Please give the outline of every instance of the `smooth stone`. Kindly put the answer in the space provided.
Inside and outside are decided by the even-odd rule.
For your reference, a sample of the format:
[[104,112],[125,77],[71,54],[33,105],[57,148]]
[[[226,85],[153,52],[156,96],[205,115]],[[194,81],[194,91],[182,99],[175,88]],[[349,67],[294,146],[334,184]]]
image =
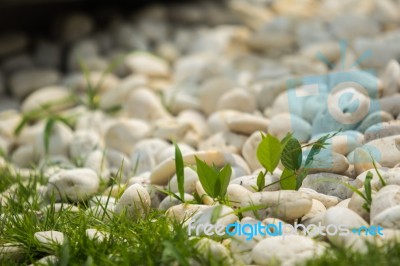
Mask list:
[[[240,160],[232,154],[223,153],[218,151],[197,151],[199,152],[190,153],[183,155],[183,161],[185,165],[193,165],[196,163],[195,158],[196,157],[209,165],[215,164],[216,167],[223,167],[226,163],[230,163],[232,167],[241,166],[246,172],[250,172],[246,163],[242,160]],[[155,168],[152,172],[150,178],[152,184],[166,185],[171,177],[175,174],[175,163],[174,158],[169,158],[164,161]]]
[[180,122],[180,121],[173,119],[160,119],[153,124],[153,131],[152,135],[154,138],[163,139],[169,141],[175,141],[183,139],[188,130],[189,130],[190,126],[189,124]]
[[[354,179],[353,184],[355,187],[360,188],[364,187],[364,183],[366,178],[367,173],[371,173],[373,177],[371,181],[371,189],[377,191],[383,186],[377,173],[375,170],[368,170],[360,174]],[[389,168],[384,168],[380,167],[382,168],[377,168],[377,169],[381,175],[382,178],[387,185],[400,185],[400,176],[398,173],[398,168],[388,169]]]
[[383,111],[376,111],[366,116],[359,126],[358,125],[357,130],[361,132],[365,132],[368,128],[376,124],[378,124],[391,121],[395,119],[394,118],[390,113]]
[[[350,131],[344,131],[339,133],[326,141],[327,145],[326,144],[325,149],[329,150],[346,156],[347,155],[355,149],[363,145],[364,137],[360,132],[356,131],[348,130]],[[319,134],[314,136],[313,136],[311,140],[308,142],[314,142],[318,140],[319,138],[324,136],[326,134]],[[331,132],[330,134],[337,133],[335,132]]]
[[102,142],[99,135],[96,132],[88,130],[77,130],[73,133],[73,137],[69,147],[69,154],[71,158],[76,159],[80,159],[82,160],[86,158],[91,152],[97,148],[99,148],[102,146]]
[[115,209],[115,213],[119,214],[123,213],[132,219],[136,219],[144,216],[149,212],[151,204],[151,199],[149,194],[147,190],[142,186],[138,184],[134,184],[127,188],[117,203]]
[[400,85],[400,67],[399,63],[395,60],[391,59],[388,63],[386,67],[382,78],[383,82],[383,97],[386,97],[395,94],[399,91]]
[[205,205],[199,205],[184,203],[181,204],[173,206],[167,210],[166,215],[166,216],[179,222],[183,222],[186,221],[191,218],[198,212],[205,209],[209,208],[209,206]]
[[325,250],[325,246],[308,237],[295,235],[289,235],[282,238],[280,237],[273,237],[264,239],[257,244],[252,250],[251,255],[254,262],[258,265],[269,265],[277,263],[277,262],[283,265],[294,265],[299,263],[303,263],[311,259],[322,255]]
[[196,242],[195,247],[197,249],[203,254],[204,254],[205,258],[208,258],[208,256],[212,256],[219,263],[226,263],[232,265],[233,262],[231,258],[230,259],[230,254],[226,247],[222,244],[211,239],[207,238],[200,238],[198,242]]
[[[196,189],[196,184],[199,180],[197,173],[191,168],[189,167],[185,167],[184,170],[184,189],[185,193],[187,193],[192,194]],[[172,192],[177,193],[178,191],[178,183],[176,173],[170,180],[168,186],[167,186]]]
[[317,200],[313,199],[312,200],[312,206],[309,212],[305,214],[302,218],[302,219],[306,219],[314,217],[317,215],[326,211],[326,208],[323,203]]
[[[266,217],[275,217],[287,221],[293,220],[299,218],[303,216],[311,210],[312,204],[312,200],[307,194],[296,191],[283,190],[285,191],[261,192],[257,192],[250,195],[241,202],[241,207],[258,206],[264,206],[265,209],[255,211],[262,219]],[[249,211],[244,213],[245,216],[253,217],[254,215],[253,211]]]
[[108,162],[105,156],[105,152],[101,150],[94,150],[89,154],[84,162],[83,166],[96,172],[101,181],[102,182],[107,183],[110,179],[110,174]]
[[153,121],[164,118],[168,117],[169,115],[165,108],[162,104],[160,98],[153,92],[148,89],[141,88],[135,90],[131,92],[127,98],[123,107],[124,110],[130,117],[144,120],[145,121]]
[[[158,152],[155,156],[157,164],[159,164],[175,156],[175,148],[173,145],[169,145],[168,143],[168,145]],[[182,155],[193,153],[196,151],[193,147],[188,145],[185,143],[178,143],[178,145],[181,151]]]
[[301,118],[293,114],[287,113],[283,113],[275,115],[271,118],[269,126],[269,133],[279,138],[279,139],[283,139],[289,132],[293,132],[293,136],[298,139],[302,143],[303,143],[309,140],[311,135],[310,136],[311,130],[311,125],[307,122]]
[[213,135],[212,135],[208,138],[199,144],[199,150],[218,150],[222,152],[237,154],[240,154],[240,152],[247,138],[245,136],[238,134],[230,132],[220,132]]
[[133,162],[133,169],[132,171],[134,175],[139,175],[146,172],[152,171],[156,166],[156,162],[153,154],[146,149],[134,148],[134,151],[131,153],[130,157],[130,161]]
[[326,209],[337,205],[337,204],[341,202],[341,198],[340,200],[338,197],[326,195],[322,193],[318,193],[318,192],[312,189],[308,188],[303,188],[303,187],[299,189],[299,193],[300,192],[307,194],[311,199],[316,200],[317,200],[323,204],[326,208]]
[[[321,212],[323,213],[318,213],[318,214],[312,217],[306,219],[302,219],[301,222],[304,226],[314,225],[318,226],[322,224],[323,219],[325,215],[325,212]],[[322,231],[325,232],[324,228]]]
[[227,192],[226,195],[228,200],[230,204],[233,209],[236,209],[240,207],[240,204],[244,198],[247,198],[252,192],[247,189],[244,187],[238,184],[229,184],[227,188]]
[[21,70],[11,75],[9,82],[11,91],[14,96],[20,99],[24,97],[30,93],[40,88],[51,85],[54,85],[58,83],[60,75],[57,71],[50,69],[44,69],[37,68],[33,69],[29,69]]
[[400,136],[400,135],[396,135],[373,140],[364,145],[363,148],[369,152],[372,156],[375,161],[384,167],[394,167],[400,160],[400,150],[396,148],[395,142]]
[[[361,217],[367,222],[371,221],[370,220],[370,213],[364,208],[364,204],[366,204],[366,203],[365,199],[360,196],[356,193],[353,193],[352,197],[351,197],[347,207],[356,213]],[[374,202],[376,193],[375,191],[372,191],[372,199]],[[365,191],[362,187],[359,191],[365,195]]]
[[199,180],[196,184],[196,192],[199,196],[201,199],[202,203],[204,203],[206,205],[213,205],[215,204],[215,200],[208,195],[202,185],[200,181]]
[[30,144],[24,144],[26,145],[19,146],[13,153],[11,157],[11,162],[18,166],[19,167],[27,168],[32,166],[36,163],[38,162],[38,157],[36,153],[35,154],[34,146]]
[[[257,190],[257,180],[258,174],[253,174],[251,175],[241,176],[237,178],[231,180],[230,184],[237,184],[243,187],[252,192],[256,192]],[[265,180],[264,187],[263,191],[276,191],[280,190],[280,186],[279,181],[280,174],[277,172],[272,175],[268,174],[265,176]]]
[[86,229],[85,234],[86,232],[86,235],[90,240],[95,242],[100,243],[107,239],[108,235],[108,234],[103,232],[96,229]]
[[[204,209],[200,210],[193,215],[190,219],[185,222],[185,225],[190,226],[187,231],[191,232],[193,234],[198,233],[203,234],[204,232],[204,228],[198,227],[199,225],[210,224],[221,225],[226,226],[237,221],[238,217],[234,214],[234,210],[228,206],[222,205],[215,205]],[[192,231],[189,230],[196,229]]]
[[9,243],[5,243],[0,246],[0,261],[5,262],[5,261],[10,262],[10,261],[15,262],[22,262],[25,258],[26,253],[24,248],[22,246],[14,244]]
[[67,170],[62,170],[58,172],[51,176],[48,182],[47,189],[47,196],[52,198],[54,194],[54,196],[57,201],[61,200],[64,201],[68,200],[76,202],[77,201],[83,201],[89,198],[97,192],[99,188],[100,183],[100,179],[94,171],[90,169],[80,168],[75,169]]
[[133,166],[129,157],[118,151],[112,149],[108,149],[106,152],[106,157],[109,167],[110,173],[115,176],[117,176],[117,182],[119,182],[124,183],[128,178],[131,174],[133,167]]
[[180,112],[177,118],[177,119],[180,123],[184,123],[189,125],[190,126],[188,134],[192,131],[202,139],[208,136],[209,134],[209,130],[205,116],[201,113],[197,111],[193,110],[186,110],[181,112]]
[[379,105],[381,110],[386,112],[396,117],[400,114],[400,107],[398,104],[398,103],[400,99],[400,94],[398,93],[388,97],[384,97],[379,99]]
[[114,122],[105,114],[101,111],[99,110],[95,110],[97,111],[93,111],[85,112],[78,117],[76,122],[75,129],[76,131],[81,130],[93,131],[93,132],[97,133],[100,137],[104,137],[105,134],[108,129]]
[[395,206],[400,205],[400,186],[396,185],[389,185],[382,187],[376,194],[371,204],[370,216],[371,220],[374,220],[379,214],[383,212],[387,209]]
[[[160,203],[158,207],[158,209],[165,211],[169,209],[170,207],[175,206],[181,203],[181,201],[169,195],[163,199]],[[194,197],[190,194],[184,193],[184,195],[183,199],[185,202],[194,200]],[[174,193],[178,196],[179,196],[179,193]]]
[[[374,217],[372,221],[372,224],[381,226],[386,229],[400,229],[400,206],[398,205],[391,207],[386,209]],[[384,230],[384,235],[386,234],[386,230]]]
[[29,113],[34,111],[43,110],[43,112],[49,111],[50,112],[55,112],[67,109],[73,106],[74,102],[70,91],[66,88],[59,86],[49,86],[36,90],[27,97],[22,103],[21,108],[22,113]]
[[[356,175],[358,175],[366,171],[374,168],[373,161],[373,160],[370,155],[367,151],[361,148],[356,148],[354,151],[353,160],[354,168]],[[376,162],[377,167],[379,167],[379,166]]]
[[[344,155],[325,149],[322,149],[319,153],[314,156],[312,161],[308,167],[309,173],[314,173],[325,172],[339,174],[343,174],[349,167],[349,163],[347,159]],[[303,162],[305,162],[309,151],[308,149],[306,152],[303,152]]]
[[262,168],[262,166],[258,160],[256,154],[257,148],[262,139],[261,133],[259,132],[254,132],[245,142],[243,145],[242,151],[242,155],[248,164],[251,170],[254,171],[258,169]]
[[362,226],[369,227],[368,223],[364,220],[357,214],[353,211],[347,208],[339,207],[332,207],[327,210],[323,219],[323,225],[326,226],[330,225],[341,226],[347,228],[350,232],[348,235],[344,235],[336,234],[334,235],[328,234],[328,238],[331,243],[336,246],[348,249],[362,253],[365,253],[367,250],[367,245],[366,241],[372,242],[374,239],[369,236],[352,234],[351,229],[355,228],[357,229]]
[[58,231],[44,231],[40,232],[36,232],[34,235],[35,240],[39,242],[42,246],[48,247],[52,247],[54,245],[62,245],[64,241],[65,238],[63,233]]
[[337,207],[339,207],[348,208],[351,198],[350,198],[343,200],[339,202],[336,206]]
[[231,80],[223,77],[217,77],[206,80],[199,89],[198,95],[202,109],[206,115],[210,115],[216,111],[218,106],[218,101],[221,97],[223,95],[234,87],[234,85]]
[[[167,142],[167,141],[155,138],[147,138],[137,142],[134,147],[134,149],[132,153],[136,151],[137,150],[141,150],[145,151],[152,156],[156,157],[156,162],[159,163],[159,162],[163,161],[163,159],[160,161],[158,157],[165,149],[169,149],[173,152],[171,152],[171,156],[174,156],[175,150],[174,146]],[[179,143],[178,144],[181,150],[182,154],[184,154],[186,149],[186,146]],[[133,164],[136,162],[132,162]]]
[[121,80],[118,85],[115,89],[106,91],[100,95],[100,100],[99,104],[101,109],[106,110],[118,106],[122,106],[131,92],[134,90],[142,88],[147,86],[148,82],[148,78],[143,75],[137,75],[133,74],[126,77]]
[[[55,122],[50,133],[48,149],[48,155],[62,155],[68,157],[70,143],[72,142],[73,136],[73,131],[67,126],[61,123]],[[35,152],[42,158],[46,155],[44,139],[44,130],[37,135],[35,140],[34,147]]]
[[168,77],[170,72],[169,67],[167,62],[162,59],[155,56],[151,54],[142,52],[140,54],[139,52],[128,55],[125,59],[124,63],[131,72],[138,74],[142,74],[151,77]]
[[208,120],[207,118],[207,123],[211,133],[216,133],[221,132],[230,131],[230,129],[228,123],[229,120],[235,117],[242,115],[243,113],[237,111],[231,110],[224,110],[220,111],[217,111],[209,115]]
[[135,144],[140,140],[150,136],[151,132],[151,128],[147,123],[141,120],[137,119],[128,119],[122,120],[116,122],[109,128],[105,134],[105,144],[107,148],[111,148],[122,152],[126,154],[130,154],[133,149]]
[[232,117],[227,120],[227,124],[229,128],[229,130],[235,133],[242,134],[249,136],[258,131],[267,132],[269,124],[269,120],[265,118],[253,115],[247,114],[243,114],[238,116]]
[[239,111],[245,113],[253,113],[257,108],[257,104],[255,98],[249,93],[243,89],[233,89],[223,94],[219,99],[217,103],[216,108],[218,110],[234,110]]
[[339,183],[342,182],[349,184],[351,180],[347,176],[339,175],[331,173],[318,173],[316,174],[311,174],[307,175],[302,184],[301,188],[310,188],[318,192],[326,195],[333,196],[337,197],[343,200],[351,197],[353,192],[345,186]]
[[374,140],[396,135],[400,135],[400,121],[396,120],[393,121],[385,122],[377,124],[371,126],[365,131],[364,135],[364,139],[365,143],[367,143]]

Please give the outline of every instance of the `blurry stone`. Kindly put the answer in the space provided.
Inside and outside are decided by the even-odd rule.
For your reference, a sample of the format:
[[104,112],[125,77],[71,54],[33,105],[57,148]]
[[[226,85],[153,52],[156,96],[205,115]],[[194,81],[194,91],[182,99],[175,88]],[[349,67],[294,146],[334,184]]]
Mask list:
[[5,73],[9,75],[15,73],[16,71],[20,71],[26,69],[31,69],[35,67],[35,65],[31,55],[27,53],[21,53],[8,57],[2,61],[1,67],[4,72]]
[[256,109],[256,101],[254,97],[246,91],[244,90],[239,89],[235,89],[226,93],[218,100],[217,105],[217,110],[235,110],[240,111],[246,113],[251,113],[255,111]]
[[199,89],[199,97],[202,109],[207,115],[211,115],[215,111],[217,110],[218,101],[223,94],[233,89],[234,84],[229,80],[225,78],[215,78],[211,79],[205,81]]
[[67,88],[59,86],[50,86],[48,87],[40,88],[29,95],[23,102],[21,107],[21,111],[26,114],[35,111],[43,110],[43,112],[47,111],[51,112],[55,112],[67,109],[74,105],[73,97]]
[[44,40],[39,40],[36,44],[35,50],[34,53],[34,59],[37,66],[48,68],[56,68],[60,67],[62,58],[61,57],[61,49],[60,47],[57,43]]
[[391,60],[387,65],[384,73],[383,80],[383,89],[384,87],[383,93],[383,97],[386,97],[394,94],[398,92],[399,92],[400,82],[400,67],[399,63],[395,60]]
[[56,33],[60,36],[63,41],[69,43],[73,42],[89,34],[94,28],[94,23],[92,19],[87,15],[83,13],[72,13],[63,18],[59,23],[58,28]]
[[145,120],[150,122],[161,118],[165,118],[169,116],[169,115],[165,108],[161,103],[161,101],[157,95],[153,92],[147,89],[136,89],[129,95],[127,100],[124,105],[124,110],[132,117]]
[[118,214],[125,213],[129,218],[133,219],[137,219],[145,216],[149,212],[151,203],[150,195],[145,188],[138,184],[134,184],[127,188],[119,200],[114,211]]
[[293,132],[294,137],[295,137],[301,142],[306,142],[310,137],[311,129],[311,125],[307,122],[301,118],[293,114],[287,113],[283,113],[275,116],[270,120],[269,129],[269,133],[275,136],[280,139],[283,139],[287,133]]
[[26,35],[20,32],[8,32],[10,33],[5,33],[0,36],[0,57],[23,50],[28,44],[28,39]]
[[45,86],[54,85],[59,81],[59,74],[57,71],[50,69],[42,69],[36,68],[34,69],[28,69],[19,71],[13,74],[10,78],[10,88],[13,95],[18,98],[22,98],[35,90]]
[[269,121],[268,119],[261,117],[253,115],[243,114],[239,114],[241,115],[238,115],[228,119],[227,122],[229,129],[233,132],[246,135],[250,135],[254,133],[259,131],[266,132],[268,131]]
[[140,140],[150,136],[150,128],[148,124],[141,120],[137,119],[126,119],[114,123],[107,131],[105,135],[105,143],[106,147],[121,151],[126,154],[130,154],[136,142]]
[[47,189],[47,193],[48,197],[55,197],[55,200],[60,201],[71,201],[75,202],[79,201],[83,201],[89,198],[97,192],[100,184],[100,180],[97,175],[94,171],[90,169],[80,168],[69,170],[62,170],[51,176],[48,182]]
[[152,77],[169,77],[169,68],[168,63],[161,59],[153,55],[145,53],[133,53],[135,54],[128,55],[125,60],[126,65],[133,73],[146,75]]

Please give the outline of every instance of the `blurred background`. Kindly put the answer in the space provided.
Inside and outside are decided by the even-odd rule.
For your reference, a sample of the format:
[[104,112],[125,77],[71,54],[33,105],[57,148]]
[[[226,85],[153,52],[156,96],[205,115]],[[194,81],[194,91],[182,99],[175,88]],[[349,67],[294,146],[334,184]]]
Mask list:
[[[344,58],[347,63],[353,63],[367,51],[374,55],[362,59],[361,68],[374,68],[379,74],[390,59],[398,59],[400,55],[400,1],[394,0],[353,0],[345,1],[323,0],[266,0],[176,1],[168,0],[160,1],[130,0],[106,1],[76,0],[0,0],[0,95],[15,96],[20,100],[37,88],[53,84],[65,83],[66,74],[81,70],[78,61],[84,60],[90,70],[104,70],[112,59],[131,51],[149,51],[167,61],[173,68],[174,83],[183,81],[181,64],[184,55],[202,54],[204,63],[214,69],[207,72],[208,78],[222,72],[240,78],[239,85],[267,78],[271,81],[286,75],[300,75],[324,73],[333,68],[341,56],[338,41],[345,40],[349,46]],[[48,78],[19,93],[18,83],[25,75],[15,77],[20,71],[29,69],[45,69]],[[121,67],[114,71],[119,78],[130,74]],[[220,59],[217,64],[204,54],[213,54]],[[325,63],[315,57],[318,51],[325,55]],[[1,104],[10,101],[4,99]],[[31,74],[30,79],[36,80]]]

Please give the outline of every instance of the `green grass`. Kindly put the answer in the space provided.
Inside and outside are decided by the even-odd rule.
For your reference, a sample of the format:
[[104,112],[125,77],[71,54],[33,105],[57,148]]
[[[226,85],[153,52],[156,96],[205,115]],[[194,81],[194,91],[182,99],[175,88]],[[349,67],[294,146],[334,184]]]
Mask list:
[[[123,215],[110,217],[97,217],[92,213],[85,212],[86,203],[79,204],[79,212],[64,211],[55,213],[53,208],[43,209],[46,204],[36,193],[36,188],[44,181],[39,177],[32,177],[31,181],[24,184],[19,178],[11,176],[7,170],[0,170],[0,193],[5,190],[13,183],[18,185],[12,199],[8,199],[8,206],[0,208],[1,221],[0,234],[0,245],[10,243],[22,245],[25,255],[20,262],[2,259],[0,265],[28,265],[47,255],[56,255],[59,259],[59,265],[192,265],[196,262],[200,265],[224,265],[221,261],[208,255],[207,252],[196,250],[195,245],[198,240],[189,238],[186,229],[179,224],[170,220],[161,212],[153,211],[145,218],[139,221],[130,220]],[[34,232],[54,230],[63,232],[67,239],[62,246],[54,246],[50,248],[44,248],[38,244],[34,238]],[[90,228],[95,228],[110,235],[103,243],[97,243],[86,237],[85,231]]]
[[[224,265],[225,261],[218,261],[222,258],[215,258],[195,247],[197,239],[190,239],[187,234],[187,230],[179,223],[173,222],[165,217],[164,213],[154,210],[145,218],[139,221],[130,220],[123,215],[110,217],[106,215],[100,217],[87,211],[87,203],[76,204],[79,208],[78,212],[65,211],[55,213],[53,208],[42,208],[49,203],[51,207],[54,203],[45,201],[35,192],[38,186],[45,184],[45,180],[40,175],[34,176],[28,181],[11,175],[7,169],[0,172],[0,192],[4,192],[11,186],[16,186],[11,198],[7,200],[7,206],[0,207],[1,222],[0,231],[0,245],[10,243],[22,246],[23,255],[20,261],[0,259],[0,265],[28,265],[47,255],[56,255],[59,259],[58,265],[198,265]],[[314,258],[306,264],[311,266],[324,265],[400,265],[400,243],[380,247],[370,246],[368,254],[358,254],[345,249],[331,247],[323,257]],[[46,248],[38,244],[34,238],[34,232],[53,230],[64,232],[66,240],[63,245]],[[86,236],[85,231],[90,228],[95,228],[109,235],[104,242],[97,243]]]
[[400,265],[400,243],[391,243],[383,247],[379,247],[372,245],[368,246],[368,251],[366,254],[362,254],[354,252],[350,252],[348,249],[340,248],[332,248],[327,251],[322,257],[313,259],[306,263],[307,266],[331,266],[329,265],[336,266],[363,265],[364,266],[387,266],[391,265],[395,266]]

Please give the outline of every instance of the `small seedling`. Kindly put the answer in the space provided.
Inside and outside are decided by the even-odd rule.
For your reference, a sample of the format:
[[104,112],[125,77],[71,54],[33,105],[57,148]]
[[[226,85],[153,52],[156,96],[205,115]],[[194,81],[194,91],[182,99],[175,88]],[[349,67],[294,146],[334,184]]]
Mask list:
[[174,142],[175,150],[175,166],[177,179],[179,196],[174,193],[169,189],[168,190],[158,189],[162,192],[170,196],[175,198],[181,202],[183,203],[185,202],[184,197],[184,192],[185,194],[184,187],[184,163],[182,154],[180,149],[176,142],[175,144]]
[[[279,181],[281,189],[290,190],[298,190],[301,186],[304,179],[307,175],[314,158],[327,144],[327,140],[335,136],[338,132],[326,135],[320,138],[315,142],[301,146],[300,142],[291,134],[288,134],[280,141],[275,137],[269,134],[265,135],[261,132],[262,139],[257,149],[257,157],[262,166],[266,169],[258,174],[257,181],[257,186],[254,190],[261,191],[265,188],[265,176],[269,173],[273,174],[274,170],[278,167],[280,161],[284,167],[284,168]],[[311,149],[306,158],[304,165],[302,161],[303,155],[302,149],[311,145]],[[267,185],[269,186],[274,184],[277,182]]]
[[232,172],[232,168],[231,168],[230,164],[225,165],[220,171],[215,165],[210,166],[203,161],[196,157],[197,173],[199,177],[199,180],[206,193],[212,198],[220,202],[224,202],[226,201],[225,197],[230,180]]

